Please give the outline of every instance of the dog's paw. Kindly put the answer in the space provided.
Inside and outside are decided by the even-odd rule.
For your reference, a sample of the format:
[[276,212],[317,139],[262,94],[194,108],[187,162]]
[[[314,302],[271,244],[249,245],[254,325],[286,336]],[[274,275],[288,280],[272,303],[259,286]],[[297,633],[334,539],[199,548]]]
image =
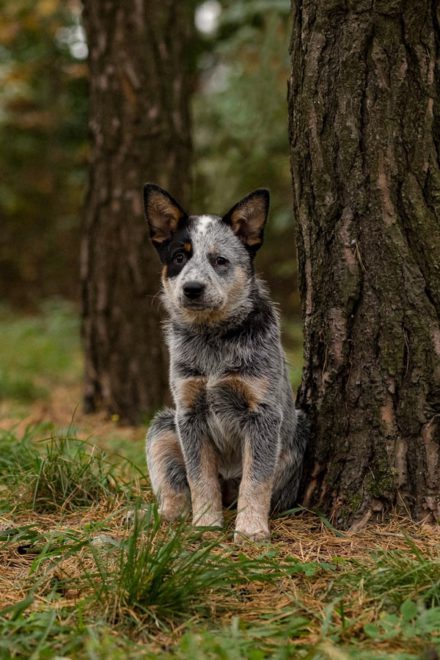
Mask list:
[[159,514],[163,519],[171,522],[189,513],[189,498],[184,494],[173,494],[162,497],[159,506]]
[[242,531],[236,529],[234,533],[234,543],[239,544],[244,544],[248,542],[262,542],[270,540],[270,534],[269,530],[247,531]]
[[222,513],[212,512],[205,512],[198,515],[193,515],[193,526],[198,527],[223,528],[223,517]]
[[270,533],[267,521],[256,518],[249,518],[245,520],[237,520],[237,522],[234,534],[234,542],[240,544],[249,541],[266,541],[270,539]]
[[166,504],[159,506],[159,513],[162,519],[171,522],[176,520],[185,515],[186,511],[181,509],[179,509],[173,506],[169,506]]

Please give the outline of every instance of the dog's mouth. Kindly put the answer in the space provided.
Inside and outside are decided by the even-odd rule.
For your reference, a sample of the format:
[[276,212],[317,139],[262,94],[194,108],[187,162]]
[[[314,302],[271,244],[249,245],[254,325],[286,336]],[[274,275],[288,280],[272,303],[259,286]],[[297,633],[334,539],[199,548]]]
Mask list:
[[195,311],[216,311],[220,307],[211,303],[204,302],[200,300],[184,300],[183,303],[183,307],[188,310]]

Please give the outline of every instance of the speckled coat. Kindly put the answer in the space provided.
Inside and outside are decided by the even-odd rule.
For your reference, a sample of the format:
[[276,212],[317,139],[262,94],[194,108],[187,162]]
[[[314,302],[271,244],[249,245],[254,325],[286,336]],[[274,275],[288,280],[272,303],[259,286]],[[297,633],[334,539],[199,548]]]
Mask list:
[[188,216],[170,194],[153,184],[146,184],[144,191],[145,211],[152,239],[162,261],[163,300],[170,316],[166,326],[166,338],[170,353],[170,385],[176,407],[156,414],[147,434],[147,460],[151,482],[163,516],[171,520],[192,507],[193,523],[202,526],[222,526],[222,505],[238,500],[235,539],[269,537],[269,511],[291,509],[297,495],[308,429],[304,416],[295,410],[285,357],[281,344],[278,315],[260,279],[254,274],[253,259],[262,242],[269,202],[268,190],[260,189],[244,198],[224,216]]

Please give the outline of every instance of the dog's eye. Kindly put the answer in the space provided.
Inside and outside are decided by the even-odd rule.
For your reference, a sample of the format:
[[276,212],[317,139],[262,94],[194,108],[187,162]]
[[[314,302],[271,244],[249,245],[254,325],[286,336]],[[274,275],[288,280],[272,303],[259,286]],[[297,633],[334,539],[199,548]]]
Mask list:
[[227,259],[223,257],[219,256],[217,258],[216,256],[215,262],[217,266],[223,266],[229,263]]
[[173,258],[173,262],[176,264],[183,264],[186,260],[186,256],[183,252],[179,252],[175,254]]

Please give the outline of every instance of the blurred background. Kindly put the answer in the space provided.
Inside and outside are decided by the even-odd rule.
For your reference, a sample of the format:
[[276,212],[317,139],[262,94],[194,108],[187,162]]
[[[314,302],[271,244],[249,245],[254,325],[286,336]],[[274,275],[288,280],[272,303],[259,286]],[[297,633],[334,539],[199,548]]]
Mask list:
[[[87,117],[88,113],[87,46],[81,22],[81,3],[76,0],[1,0],[0,49],[0,268],[0,412],[3,416],[26,415],[28,403],[38,401],[40,406],[61,386],[78,388],[68,401],[79,400],[82,366],[79,336],[79,251],[82,223],[82,209],[87,181],[88,145]],[[223,213],[245,193],[261,185],[271,188],[272,208],[266,243],[257,260],[257,269],[270,284],[273,298],[281,305],[284,341],[292,361],[292,379],[296,385],[300,377],[301,343],[292,214],[286,105],[290,0],[251,0],[239,2],[208,0],[195,3],[196,34],[190,59],[193,70],[193,176],[191,212]]]

